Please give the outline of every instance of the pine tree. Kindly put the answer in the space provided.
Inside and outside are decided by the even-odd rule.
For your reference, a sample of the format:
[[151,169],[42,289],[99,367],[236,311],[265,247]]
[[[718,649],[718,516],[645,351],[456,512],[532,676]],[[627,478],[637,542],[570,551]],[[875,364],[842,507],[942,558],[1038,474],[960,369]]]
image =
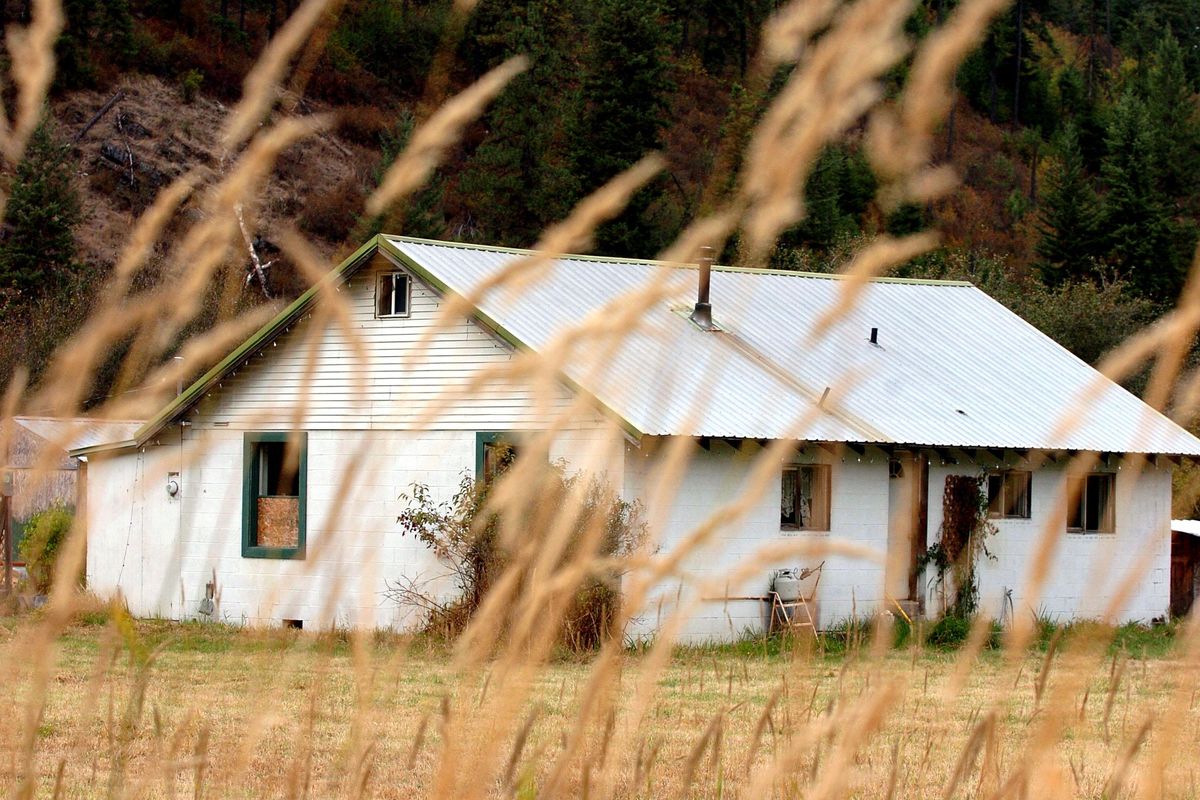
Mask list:
[[69,283],[77,269],[73,228],[81,219],[80,203],[73,184],[69,157],[70,147],[57,139],[49,122],[44,120],[34,131],[14,177],[5,214],[3,240],[0,244],[0,287],[15,289],[30,296],[37,296],[60,288]]
[[[580,82],[582,104],[571,127],[572,152],[571,159],[572,172],[578,183],[576,198],[591,192],[661,144],[659,136],[671,88],[667,59],[673,31],[656,0],[598,0],[590,7],[594,16],[588,29],[588,46]],[[615,255],[652,255],[664,242],[664,235],[648,217],[656,188],[650,186],[637,194],[621,216],[601,228],[597,235],[599,250]]]
[[1158,163],[1164,167],[1160,172],[1160,187],[1167,196],[1174,198],[1192,193],[1200,166],[1200,127],[1197,123],[1195,99],[1186,74],[1182,51],[1175,36],[1168,30],[1157,43],[1149,69],[1145,73],[1143,95],[1153,134],[1152,144]]
[[1056,285],[1068,279],[1085,277],[1092,273],[1099,248],[1098,240],[1101,210],[1097,197],[1084,168],[1084,159],[1075,125],[1068,123],[1060,135],[1058,143],[1058,161],[1048,176],[1037,217],[1037,228],[1041,236],[1035,248],[1039,259],[1038,268],[1047,284]]
[[1155,156],[1155,143],[1160,133],[1152,128],[1144,104],[1128,90],[1113,109],[1107,136],[1107,154],[1100,170],[1107,190],[1104,199],[1103,224],[1109,261],[1144,294],[1166,300],[1175,297],[1181,284],[1185,267],[1179,256],[1179,235],[1158,189],[1161,166]]
[[[350,237],[351,241],[361,241],[382,232],[427,238],[444,238],[446,234],[444,214],[442,210],[445,194],[445,176],[436,170],[427,183],[403,201],[382,215],[360,217],[356,227]],[[408,145],[416,128],[416,120],[412,113],[406,110],[399,115],[394,131],[385,133],[380,140],[381,157],[372,177],[376,185],[381,183],[387,170]]]
[[489,133],[465,165],[460,181],[460,191],[468,203],[480,238],[492,243],[508,245],[531,245],[546,226],[569,211],[563,189],[567,181],[562,143],[565,139],[559,112],[563,102],[563,73],[566,68],[564,42],[570,41],[570,17],[562,0],[528,0],[505,7],[503,16],[495,22],[485,41],[498,43],[493,62],[522,53],[530,59],[530,69],[512,82],[485,117]]
[[825,251],[834,245],[840,236],[857,233],[860,229],[860,221],[877,187],[876,179],[864,157],[842,146],[832,146],[825,149],[815,164],[806,184],[804,197],[806,209],[803,221],[781,237],[781,244],[785,246],[806,246]]
[[96,57],[102,62],[126,65],[133,54],[133,21],[128,0],[63,0],[65,27],[56,44],[57,68],[55,80],[57,88],[66,89],[93,86],[97,81]]

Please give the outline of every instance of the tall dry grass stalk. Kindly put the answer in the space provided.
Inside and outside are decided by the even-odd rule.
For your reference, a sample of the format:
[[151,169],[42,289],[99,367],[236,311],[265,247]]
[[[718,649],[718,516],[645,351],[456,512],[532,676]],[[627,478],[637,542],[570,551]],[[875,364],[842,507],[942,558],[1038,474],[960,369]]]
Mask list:
[[[47,610],[37,618],[5,629],[0,679],[12,698],[0,769],[15,796],[422,796],[438,798],[529,797],[1037,797],[1195,796],[1194,776],[1177,755],[1197,744],[1197,622],[1185,626],[1179,664],[1136,667],[1106,656],[1112,630],[1100,626],[1031,656],[1032,621],[1023,613],[1012,620],[1004,662],[982,656],[991,629],[981,616],[954,663],[890,652],[891,627],[882,616],[839,667],[800,644],[781,655],[678,653],[674,640],[701,600],[787,559],[837,555],[883,562],[885,555],[834,539],[792,540],[748,554],[722,582],[696,583],[686,563],[717,545],[767,491],[795,443],[775,441],[750,452],[743,490],[675,543],[664,539],[664,510],[678,494],[696,447],[684,437],[663,443],[648,479],[648,542],[619,565],[602,555],[603,519],[584,517],[585,485],[549,502],[554,441],[583,415],[604,411],[581,392],[562,400],[563,373],[582,356],[597,379],[647,311],[679,292],[679,278],[665,270],[535,352],[522,352],[444,393],[418,415],[416,428],[432,428],[442,411],[498,385],[529,387],[542,425],[488,498],[510,561],[451,652],[430,654],[423,639],[376,638],[371,612],[351,621],[348,658],[327,638],[298,645],[277,635],[244,633],[230,654],[179,655],[145,642],[145,629],[117,608],[94,653],[63,637],[88,601],[73,588],[86,548],[78,529],[67,543]],[[100,417],[146,416],[164,406],[184,371],[164,356],[181,351],[188,366],[213,362],[278,309],[234,314],[245,280],[239,223],[253,223],[258,188],[286,146],[328,129],[327,118],[295,116],[298,103],[279,103],[282,85],[302,89],[337,3],[306,0],[263,53],[225,127],[226,162],[176,181],[142,216],[92,317],[57,356],[31,401],[65,416],[79,413],[96,371],[117,342],[133,342],[122,364],[123,385],[140,389],[91,411]],[[790,76],[755,128],[733,193],[706,192],[708,215],[692,221],[662,259],[686,264],[741,231],[746,265],[761,264],[781,233],[806,213],[802,188],[821,150],[867,119],[866,147],[883,181],[881,203],[930,202],[954,187],[953,172],[933,162],[931,139],[951,105],[955,70],[1006,2],[963,0],[916,52],[902,30],[913,4],[902,0],[815,1],[785,5],[765,27],[759,74],[790,64]],[[664,164],[652,154],[596,192],[541,237],[534,255],[511,262],[467,296],[446,296],[436,320],[401,366],[419,367],[433,341],[486,300],[534,287],[558,255],[590,248],[597,225],[615,217]],[[299,232],[283,235],[283,251],[321,296],[298,325],[303,390],[289,405],[289,428],[306,427],[324,339],[337,336],[349,354],[351,407],[366,408],[371,351],[325,264]],[[689,590],[660,613],[658,638],[634,654],[615,636],[583,663],[554,660],[564,614],[582,581],[618,567],[625,572],[617,630],[645,608],[663,581],[678,580]],[[517,57],[429,113],[364,210],[379,216],[414,192],[526,62]],[[1175,311],[1108,356],[1101,371],[1114,380],[1155,359],[1148,400],[1188,421],[1200,402],[1200,375],[1181,376],[1184,354],[1200,323],[1200,263]],[[36,121],[53,69],[52,44],[63,22],[56,2],[37,0],[29,28],[8,34],[18,100],[15,122],[0,125],[0,151],[14,163]],[[349,440],[350,459],[300,570],[311,571],[345,542],[341,521],[356,512],[358,481],[372,474],[370,430]],[[866,281],[937,245],[936,234],[876,239],[850,261],[840,300],[820,322],[817,337],[853,308]],[[183,203],[193,201],[204,211],[171,245],[166,284],[138,291],[136,279]],[[451,55],[474,3],[460,1],[426,92],[427,100],[444,96]],[[1040,531],[1024,597],[1041,596],[1062,531],[1051,524]],[[575,466],[599,475],[626,444],[614,422]],[[325,618],[333,620],[339,596],[377,583],[378,564],[367,563],[359,575],[332,580]],[[219,297],[224,315],[207,332],[187,337],[205,295]],[[900,98],[884,100],[883,75],[911,54],[912,67]],[[32,399],[21,379],[4,390],[4,419]],[[1143,558],[1127,575],[1107,613],[1112,618],[1148,565]],[[832,388],[829,410],[857,377],[849,371]],[[820,411],[796,414],[798,439]],[[1066,428],[1091,399],[1083,396],[1062,420]],[[1080,454],[1070,468],[1085,472],[1094,455]],[[267,606],[288,590],[277,584]]]

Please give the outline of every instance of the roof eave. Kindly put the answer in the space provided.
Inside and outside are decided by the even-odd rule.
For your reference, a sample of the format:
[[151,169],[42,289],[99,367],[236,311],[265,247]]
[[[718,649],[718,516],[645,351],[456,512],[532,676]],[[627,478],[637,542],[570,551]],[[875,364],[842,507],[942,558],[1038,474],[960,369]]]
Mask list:
[[129,439],[116,442],[95,444],[73,449],[67,450],[67,455],[73,458],[85,458],[90,455],[102,452],[116,451],[138,447],[145,442],[134,439]]
[[[386,236],[377,234],[370,239],[270,320],[238,347],[171,401],[136,431],[132,439],[92,446],[69,452],[74,458],[100,452],[140,447],[164,428],[177,420],[197,403],[231,371],[280,335],[316,302],[321,292],[340,285],[369,259],[380,252],[402,264],[438,291],[449,294],[455,291],[428,270],[393,246]],[[627,436],[635,443],[644,435],[637,427],[609,406],[563,374],[562,378],[573,390],[589,394],[607,416],[617,421]],[[529,350],[527,345],[497,321],[475,308],[471,316],[496,336],[516,348]]]
[[201,398],[229,372],[282,333],[314,303],[322,291],[339,285],[368,259],[378,251],[382,237],[376,234],[326,275],[298,297],[233,351],[194,382],[136,431],[132,440],[87,448],[81,454],[140,446],[192,408]]

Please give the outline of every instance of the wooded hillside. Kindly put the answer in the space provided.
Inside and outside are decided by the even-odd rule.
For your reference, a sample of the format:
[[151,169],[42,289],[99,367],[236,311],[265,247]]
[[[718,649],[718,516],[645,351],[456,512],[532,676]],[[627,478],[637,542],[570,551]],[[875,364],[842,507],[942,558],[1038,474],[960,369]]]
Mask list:
[[[767,0],[483,0],[466,19],[455,17],[447,0],[348,0],[322,21],[276,114],[333,112],[336,129],[287,150],[245,220],[248,241],[241,306],[294,296],[305,284],[274,244],[285,226],[299,226],[332,258],[376,231],[525,247],[583,197],[648,151],[663,151],[670,166],[619,218],[600,229],[596,251],[653,258],[698,213],[712,209],[732,190],[751,127],[787,76],[762,69],[757,54],[761,27],[778,5]],[[1197,238],[1200,152],[1200,0],[1017,0],[959,71],[960,98],[943,131],[941,158],[955,165],[964,184],[945,201],[890,208],[876,196],[877,180],[857,140],[825,151],[807,183],[807,218],[787,232],[770,258],[781,269],[838,270],[864,237],[936,227],[945,233],[944,248],[905,267],[905,275],[969,277],[1090,362],[1168,306],[1182,286]],[[219,173],[230,161],[217,136],[229,101],[240,94],[244,74],[298,3],[291,0],[70,0],[48,115],[22,162],[6,177],[12,187],[0,244],[0,318],[11,335],[0,346],[0,373],[25,362],[36,378],[55,346],[80,325],[91,299],[109,276],[133,221],[169,181],[190,171]],[[509,86],[416,198],[386,219],[363,218],[361,203],[420,122],[444,99],[514,53],[528,55],[532,66]],[[907,30],[919,40],[955,5],[951,0],[925,0],[915,5]],[[113,373],[100,375],[95,401],[125,385]],[[28,2],[3,3],[4,22],[22,21]],[[251,249],[268,268],[262,281],[252,269]],[[721,258],[739,261],[736,238]],[[157,280],[152,268],[137,280]]]

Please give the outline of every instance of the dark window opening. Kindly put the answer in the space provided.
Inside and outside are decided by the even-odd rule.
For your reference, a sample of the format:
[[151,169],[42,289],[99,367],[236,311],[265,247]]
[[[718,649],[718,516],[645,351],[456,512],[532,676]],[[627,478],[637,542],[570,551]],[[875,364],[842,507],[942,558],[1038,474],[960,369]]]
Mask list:
[[297,619],[284,619],[283,622],[285,628],[300,630],[303,629],[303,620]]
[[1028,471],[1016,470],[989,473],[988,480],[988,512],[990,517],[1001,518],[1029,519],[1031,515],[1031,491],[1032,473]]
[[377,287],[377,303],[376,312],[378,317],[406,316],[409,314],[410,284],[409,276],[404,273],[398,272],[380,275]]
[[1096,473],[1081,477],[1071,477],[1068,498],[1067,530],[1080,532],[1115,532],[1115,475],[1108,473]]
[[781,479],[780,527],[785,530],[808,530],[827,531],[830,527],[830,486],[829,467],[825,465],[800,465],[783,468]]
[[477,478],[486,483],[491,482],[510,467],[515,461],[519,453],[517,446],[507,439],[496,438],[481,443],[482,451],[482,468]]
[[514,464],[520,454],[519,435],[511,432],[476,432],[475,477],[478,483],[490,483]]

